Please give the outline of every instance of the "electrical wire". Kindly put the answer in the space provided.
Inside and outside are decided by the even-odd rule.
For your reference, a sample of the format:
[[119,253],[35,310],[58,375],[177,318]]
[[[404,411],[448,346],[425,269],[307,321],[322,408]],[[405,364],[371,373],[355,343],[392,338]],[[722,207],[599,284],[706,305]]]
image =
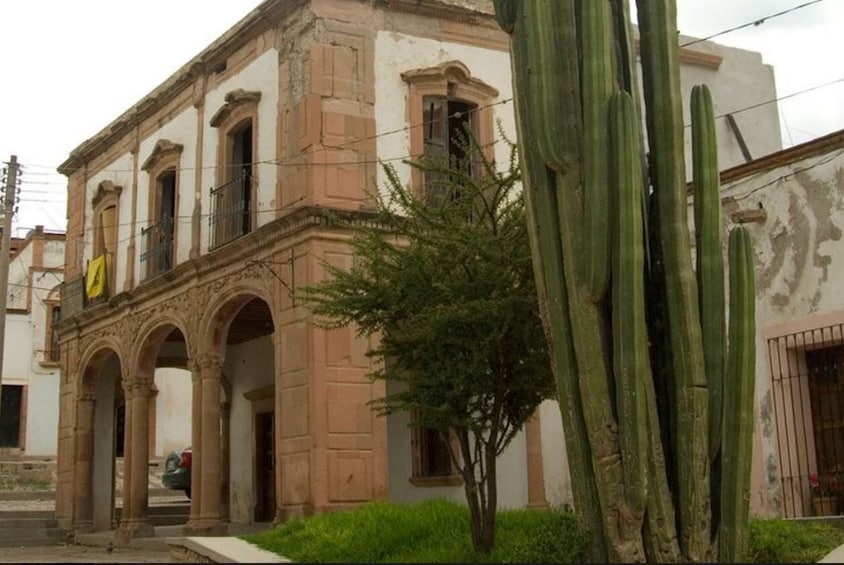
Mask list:
[[785,15],[820,2],[825,0],[812,0],[797,6],[751,21],[716,33],[705,37],[696,39],[680,45],[681,48],[690,46],[699,43],[736,31],[753,26],[760,26],[768,20]]

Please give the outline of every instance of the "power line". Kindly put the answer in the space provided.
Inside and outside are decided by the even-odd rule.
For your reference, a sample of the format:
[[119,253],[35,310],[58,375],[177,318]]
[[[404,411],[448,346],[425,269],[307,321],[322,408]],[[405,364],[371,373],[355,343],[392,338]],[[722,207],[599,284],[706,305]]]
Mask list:
[[788,9],[733,27],[702,38],[696,39],[680,45],[680,47],[687,47],[699,43],[736,31],[753,26],[759,26],[771,19],[788,14],[797,10],[819,3],[824,0],[812,0]]

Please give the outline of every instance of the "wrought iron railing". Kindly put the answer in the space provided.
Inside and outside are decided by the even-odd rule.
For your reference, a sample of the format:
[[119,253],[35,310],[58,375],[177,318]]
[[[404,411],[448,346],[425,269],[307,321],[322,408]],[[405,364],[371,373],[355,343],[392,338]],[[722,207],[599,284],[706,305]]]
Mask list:
[[173,218],[164,218],[159,222],[141,230],[142,249],[140,258],[143,280],[147,280],[165,273],[173,268]]
[[[768,339],[767,351],[770,364],[773,406],[772,410],[776,428],[779,473],[782,491],[782,506],[784,517],[800,517],[832,512],[837,514],[844,510],[844,323]],[[838,507],[820,509],[817,502],[822,495],[838,502]]]
[[212,211],[209,218],[210,249],[215,249],[250,232],[251,226],[250,211],[251,173],[245,168],[241,175],[222,185],[211,190]]

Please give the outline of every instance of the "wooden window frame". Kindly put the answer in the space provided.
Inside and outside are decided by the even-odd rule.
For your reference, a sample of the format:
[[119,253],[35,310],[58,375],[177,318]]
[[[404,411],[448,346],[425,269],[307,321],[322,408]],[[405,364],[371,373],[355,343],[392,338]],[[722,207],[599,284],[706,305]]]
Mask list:
[[[459,486],[463,484],[462,478],[453,460],[449,455],[450,466],[451,470],[449,474],[441,474],[435,475],[431,474],[424,459],[424,455],[431,447],[428,443],[430,435],[435,430],[414,425],[411,429],[411,441],[412,473],[409,480],[414,486],[421,487],[454,486]],[[450,433],[449,435],[452,451],[459,453],[456,435]],[[417,418],[416,413],[411,413],[411,418],[414,422]]]
[[[123,188],[109,181],[103,181],[99,185],[96,193],[92,201],[93,221],[93,258],[106,254],[106,288],[105,299],[114,296],[116,288],[116,258],[118,254],[120,215],[119,197]],[[114,251],[109,251],[107,246],[103,223],[103,215],[109,208],[114,208],[113,229]]]
[[[425,150],[423,125],[424,121],[424,98],[429,97],[440,97],[450,101],[457,101],[473,105],[475,109],[472,119],[476,134],[485,156],[490,162],[494,161],[494,114],[492,105],[499,95],[499,90],[472,76],[467,66],[459,61],[448,61],[434,67],[411,70],[401,74],[403,81],[408,84],[407,105],[407,118],[410,125],[410,154],[412,161],[424,156]],[[421,191],[424,184],[423,172],[413,167],[411,174],[411,183],[415,190]]]
[[148,210],[149,226],[162,222],[162,180],[165,175],[174,173],[174,198],[172,215],[171,240],[171,263],[169,268],[152,276],[146,276],[146,272],[142,273],[143,280],[148,280],[176,267],[177,261],[177,255],[179,230],[178,213],[180,202],[181,158],[184,146],[165,139],[157,141],[152,152],[141,167],[148,175]]
[[[257,167],[259,130],[258,110],[260,101],[262,97],[261,92],[240,89],[227,93],[224,105],[215,113],[210,122],[211,127],[218,129],[217,165],[216,186],[221,186],[237,177],[232,164],[234,153],[234,137],[249,121],[252,129],[251,144],[252,159],[250,165],[249,224],[249,233],[257,229],[258,212],[257,207],[257,191],[259,184],[259,172]],[[212,200],[210,211],[214,213],[216,204]]]

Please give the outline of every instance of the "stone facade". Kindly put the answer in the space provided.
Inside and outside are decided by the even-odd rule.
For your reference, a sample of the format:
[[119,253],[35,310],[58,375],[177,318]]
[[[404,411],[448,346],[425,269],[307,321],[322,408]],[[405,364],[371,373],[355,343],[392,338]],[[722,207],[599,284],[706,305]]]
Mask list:
[[[191,397],[180,400],[190,413],[193,457],[191,514],[186,533],[219,533],[230,523],[282,520],[381,499],[410,500],[433,495],[461,498],[461,487],[444,480],[420,486],[408,482],[412,440],[404,420],[376,418],[366,403],[384,393],[383,384],[369,382],[368,344],[349,329],[327,330],[318,327],[295,297],[298,289],[324,278],[324,264],[350,265],[348,234],[327,220],[326,211],[366,222],[372,208],[371,192],[384,181],[379,161],[393,163],[402,179],[414,180],[402,160],[422,152],[419,117],[424,96],[456,97],[475,106],[481,136],[494,136],[496,121],[515,140],[507,37],[498,28],[487,0],[267,0],[140,102],[71,153],[60,169],[69,179],[68,236],[63,304],[57,515],[63,527],[76,532],[117,528],[124,539],[149,533],[147,472],[151,431],[150,400],[155,369],[170,367],[191,371]],[[566,503],[560,418],[549,401],[501,459],[501,502],[504,507]],[[686,66],[707,76],[717,96],[718,84],[730,82],[729,50],[707,43],[700,50],[685,49]],[[105,296],[86,301],[83,287],[88,263],[105,255]],[[124,446],[124,519],[114,523],[114,443]],[[774,97],[771,70],[756,59],[738,71],[756,76],[760,95]],[[770,147],[770,138],[746,134],[753,147]],[[758,120],[776,126],[776,111],[762,110]],[[506,163],[506,148],[499,143],[492,153]],[[728,163],[743,158],[727,149]]]

